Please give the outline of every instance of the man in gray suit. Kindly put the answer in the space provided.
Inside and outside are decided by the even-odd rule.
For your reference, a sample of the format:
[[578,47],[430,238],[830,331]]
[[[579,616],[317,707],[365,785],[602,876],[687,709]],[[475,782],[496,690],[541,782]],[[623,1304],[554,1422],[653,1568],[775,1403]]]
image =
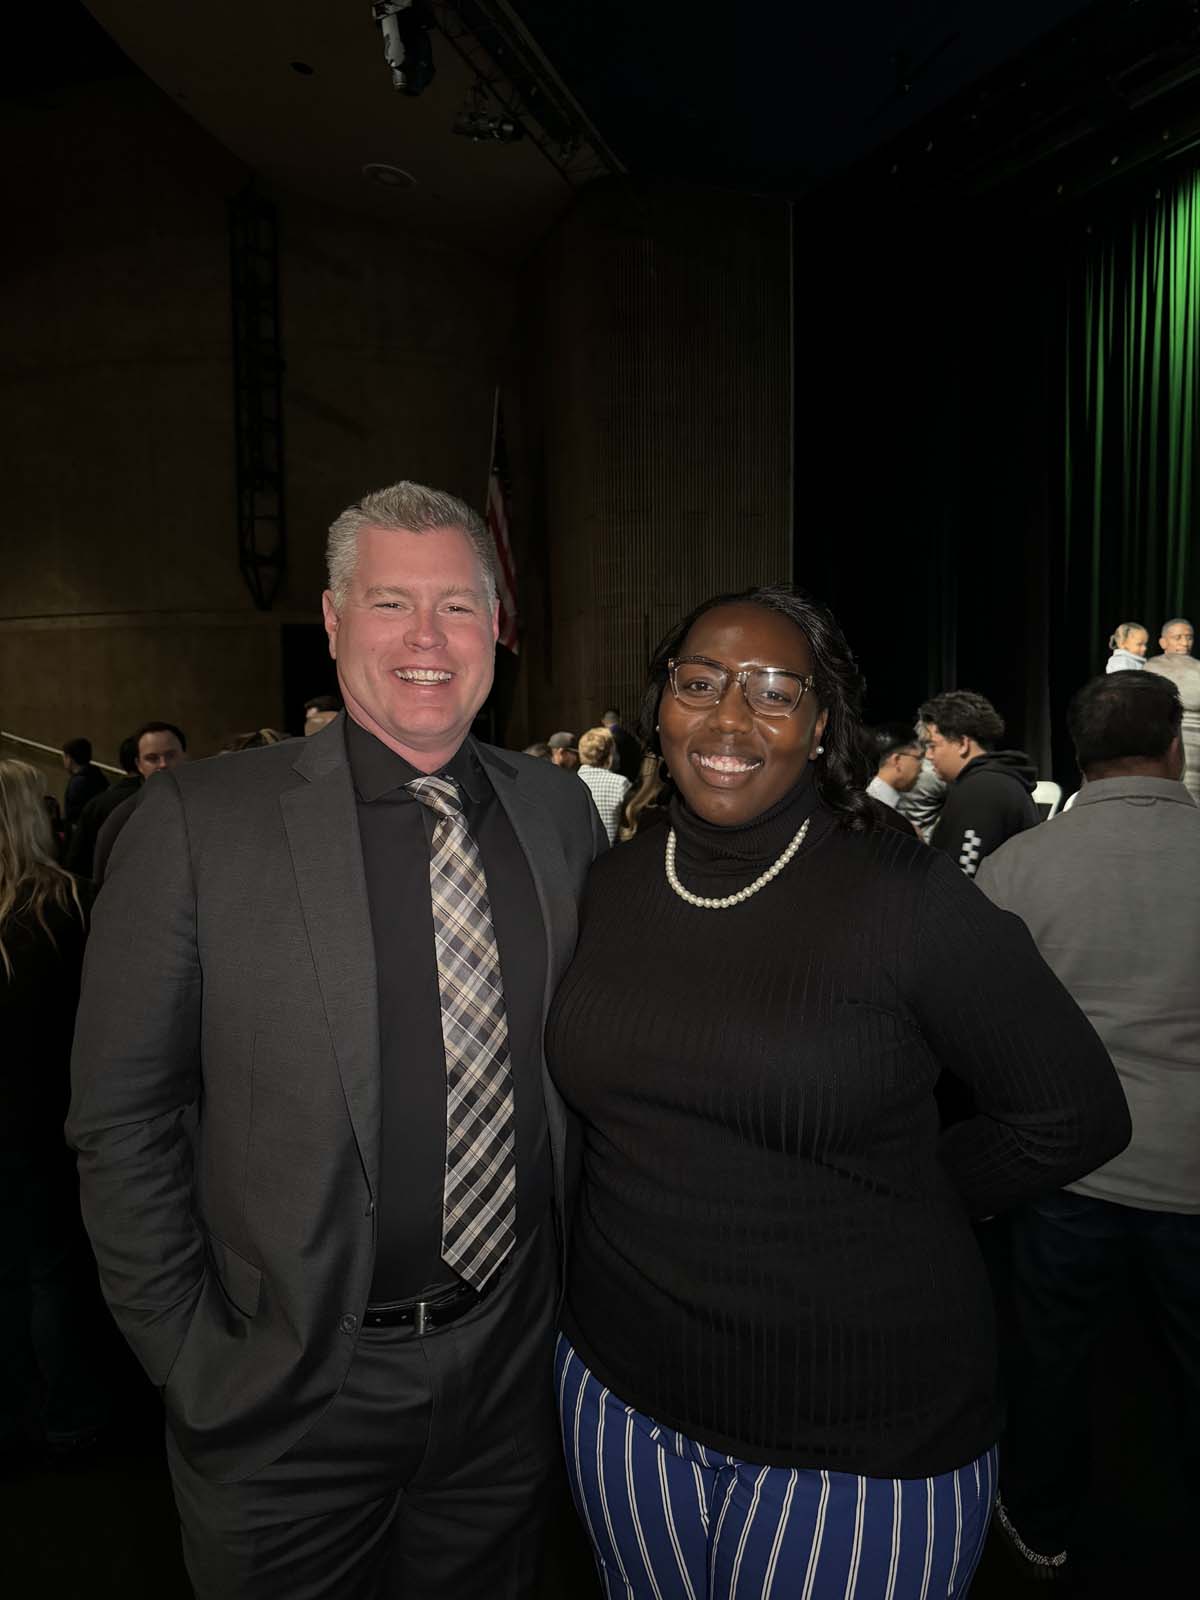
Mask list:
[[551,1399],[551,1339],[566,1208],[566,1116],[545,1075],[540,1043],[547,1003],[575,944],[577,897],[604,836],[586,790],[550,764],[476,744],[469,729],[491,686],[498,611],[490,540],[478,517],[453,497],[405,483],[366,497],[331,527],[325,620],[347,713],[312,738],[180,768],[151,782],[116,848],[93,925],[77,1032],[69,1136],[78,1150],[84,1212],[112,1312],[167,1405],[169,1453],[190,1578],[204,1599],[528,1596],[536,1585],[546,1487],[558,1457]]

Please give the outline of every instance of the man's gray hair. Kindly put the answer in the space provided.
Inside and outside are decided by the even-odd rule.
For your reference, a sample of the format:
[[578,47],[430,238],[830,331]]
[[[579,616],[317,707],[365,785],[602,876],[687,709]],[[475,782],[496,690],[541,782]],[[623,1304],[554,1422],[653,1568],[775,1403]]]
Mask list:
[[1185,617],[1177,616],[1169,619],[1163,623],[1160,632],[1160,637],[1166,634],[1169,629],[1178,626],[1193,627],[1192,621]]
[[419,533],[442,530],[461,530],[472,546],[480,564],[489,605],[494,605],[498,596],[494,544],[482,519],[465,502],[448,493],[406,480],[368,494],[340,514],[330,526],[326,550],[329,584],[336,608],[341,609],[349,592],[356,565],[359,533],[372,526],[387,530]]

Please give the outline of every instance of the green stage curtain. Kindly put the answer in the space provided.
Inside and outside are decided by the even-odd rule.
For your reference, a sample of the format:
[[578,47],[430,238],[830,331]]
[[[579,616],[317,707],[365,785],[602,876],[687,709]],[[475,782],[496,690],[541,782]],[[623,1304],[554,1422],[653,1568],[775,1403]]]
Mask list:
[[1166,186],[1121,221],[1095,227],[1073,271],[1069,289],[1066,349],[1066,446],[1064,498],[1063,594],[1080,677],[1103,670],[1109,636],[1118,622],[1136,619],[1149,627],[1152,654],[1162,620],[1176,614],[1197,615],[1196,521],[1200,456],[1200,173],[1191,173]]

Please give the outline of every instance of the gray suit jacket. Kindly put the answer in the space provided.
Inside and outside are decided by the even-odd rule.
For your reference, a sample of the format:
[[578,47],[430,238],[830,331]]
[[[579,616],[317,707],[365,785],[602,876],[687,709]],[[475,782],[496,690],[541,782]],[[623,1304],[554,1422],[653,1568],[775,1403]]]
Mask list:
[[[197,763],[153,778],[117,845],[93,921],[76,1034],[68,1137],[78,1150],[83,1210],[111,1310],[152,1380],[162,1386],[175,1435],[195,1466],[213,1478],[233,1482],[275,1459],[311,1425],[344,1381],[373,1275],[379,1154],[380,1082],[376,970],[352,781],[341,718],[311,739]],[[588,867],[606,842],[586,788],[550,764],[480,745],[476,748],[531,866],[547,936],[546,1007],[577,940],[577,904]],[[547,1077],[545,1094],[560,1220],[565,1208],[566,1114]]]
[[1087,1015],[1110,1054],[1127,1097],[1133,1125],[1132,1141],[1122,1153],[1069,1187],[1094,1198],[1143,1209],[1194,1214],[1200,1212],[1200,814],[1181,782],[1127,775],[1083,783],[1072,809],[1011,839],[982,863],[976,883],[996,904],[1023,918],[1048,964]]

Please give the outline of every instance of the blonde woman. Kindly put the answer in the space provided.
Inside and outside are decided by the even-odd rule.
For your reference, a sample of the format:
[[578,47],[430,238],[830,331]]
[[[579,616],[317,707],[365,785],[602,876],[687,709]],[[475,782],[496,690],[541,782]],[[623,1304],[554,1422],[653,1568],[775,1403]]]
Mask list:
[[611,733],[606,727],[597,727],[589,730],[580,737],[578,749],[580,762],[578,777],[588,786],[611,845],[615,842],[617,826],[622,807],[631,787],[629,780],[612,770],[615,754],[615,743]]
[[1126,622],[1118,625],[1109,641],[1111,653],[1106,665],[1106,674],[1126,670],[1145,670],[1145,656],[1148,643],[1148,629],[1138,622]]
[[[40,772],[23,761],[0,760],[0,1115],[0,1457],[17,1458],[44,1444],[56,1455],[73,1454],[94,1439],[105,1414],[99,1387],[91,1380],[87,1348],[93,1308],[78,1269],[82,1242],[75,1166],[62,1132],[69,1094],[69,1059],[86,929],[86,902],[75,879],[57,864]],[[29,1434],[30,1393],[40,1393],[42,1397],[41,1438]]]

